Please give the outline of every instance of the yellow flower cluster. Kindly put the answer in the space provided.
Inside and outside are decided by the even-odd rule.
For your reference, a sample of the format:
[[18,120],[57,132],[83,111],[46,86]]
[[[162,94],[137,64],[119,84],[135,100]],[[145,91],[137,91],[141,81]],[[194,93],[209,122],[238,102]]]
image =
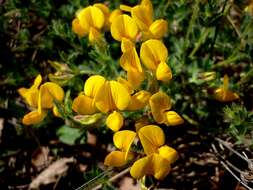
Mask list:
[[[93,75],[86,80],[83,91],[73,101],[72,109],[80,115],[90,115],[101,112],[107,115],[106,122],[107,127],[115,132],[113,139],[114,145],[118,150],[111,152],[105,159],[105,165],[116,167],[120,167],[137,158],[141,158],[134,162],[130,172],[133,177],[138,179],[146,175],[152,175],[158,179],[163,179],[170,172],[170,166],[177,158],[177,152],[172,148],[165,145],[165,136],[162,129],[155,125],[143,125],[136,122],[136,131],[126,130],[119,131],[124,125],[123,110],[128,112],[147,109],[151,111],[154,121],[159,124],[164,124],[171,126],[182,124],[184,120],[174,111],[170,111],[171,107],[171,102],[169,96],[157,88],[144,90],[140,87],[144,80],[148,78],[147,75],[151,76],[151,81],[157,81],[167,82],[172,79],[172,73],[170,68],[167,64],[168,56],[168,50],[160,39],[167,34],[168,29],[168,25],[167,21],[162,19],[154,20],[153,15],[153,7],[150,0],[142,0],[140,4],[133,7],[124,5],[120,5],[120,9],[116,9],[110,13],[109,9],[103,4],[96,4],[84,8],[78,12],[76,17],[72,23],[72,30],[80,37],[88,36],[90,42],[100,43],[102,38],[101,32],[110,29],[111,34],[114,39],[121,43],[121,48],[122,54],[119,61],[121,67],[126,73],[127,79],[120,77],[115,80],[108,80],[99,75]],[[139,139],[143,147],[145,156],[136,153],[130,150],[135,139]],[[139,55],[134,44],[141,42]]]

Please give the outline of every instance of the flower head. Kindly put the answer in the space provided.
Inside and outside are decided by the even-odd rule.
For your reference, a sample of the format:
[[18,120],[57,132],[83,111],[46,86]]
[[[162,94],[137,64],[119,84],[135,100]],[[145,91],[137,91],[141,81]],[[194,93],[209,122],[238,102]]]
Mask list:
[[138,135],[145,152],[146,156],[136,161],[132,166],[130,170],[131,175],[135,178],[139,179],[146,175],[153,175],[156,179],[160,180],[167,176],[167,175],[170,171],[170,166],[177,158],[177,151],[172,148],[166,145],[164,145],[165,141],[165,136],[162,130],[162,129],[157,126],[153,125],[148,125],[143,127],[138,131]]
[[184,122],[182,118],[174,111],[169,111],[171,108],[171,101],[169,96],[163,92],[162,93],[161,91],[154,94],[150,97],[149,102],[152,114],[155,121],[160,124],[164,123],[164,124],[172,126],[181,124]]
[[131,145],[133,142],[136,136],[136,133],[132,131],[128,130],[124,130],[122,131],[116,132],[113,137],[113,139],[114,145],[120,150],[113,151],[107,155],[105,159],[104,164],[108,166],[119,167],[120,167],[126,164],[129,159],[131,158],[131,154],[129,154],[129,152]]

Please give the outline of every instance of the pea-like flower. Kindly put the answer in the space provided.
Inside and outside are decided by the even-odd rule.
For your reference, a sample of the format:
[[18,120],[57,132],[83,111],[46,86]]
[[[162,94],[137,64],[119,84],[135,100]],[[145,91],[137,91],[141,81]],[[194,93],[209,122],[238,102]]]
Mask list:
[[140,4],[133,7],[126,6],[121,4],[120,8],[125,11],[131,12],[131,15],[137,24],[137,25],[142,32],[143,34],[143,40],[152,39],[160,39],[167,34],[168,30],[168,25],[167,21],[163,19],[153,20],[153,8],[152,4],[150,0],[143,0]]
[[166,82],[172,79],[172,73],[170,67],[168,66],[166,62],[168,58],[168,51],[165,45],[159,40],[151,39],[152,40],[148,40],[141,45],[140,53],[140,57],[143,64],[149,69],[156,73],[156,77],[158,81],[159,80]]
[[100,39],[100,32],[103,27],[109,27],[109,15],[110,13],[108,7],[100,3],[99,4],[95,4],[92,6],[88,6],[77,12],[77,18],[75,18],[72,22],[72,30],[80,37],[88,36],[90,42],[93,42],[99,39]]
[[153,175],[156,179],[161,180],[165,178],[170,171],[171,167],[171,164],[177,160],[178,156],[176,150],[166,145],[164,145],[165,143],[165,136],[163,130],[157,126],[153,125],[147,125],[138,130],[138,135],[145,152],[146,156],[136,161],[132,166],[130,170],[130,174],[135,178],[139,179],[146,175]]
[[131,145],[133,142],[136,136],[136,133],[132,131],[128,130],[122,130],[124,131],[119,131],[114,134],[113,138],[114,146],[120,150],[113,151],[106,156],[104,163],[105,165],[115,167],[120,167],[126,165],[129,159],[130,159],[133,157],[131,153],[129,152]]
[[163,92],[159,91],[151,96],[149,100],[149,102],[152,114],[155,121],[160,124],[164,123],[165,124],[171,126],[179,125],[183,123],[184,121],[180,115],[179,115],[174,111],[170,111],[171,107],[171,101],[169,96]]
[[52,109],[55,116],[60,116],[60,115],[54,102],[55,101],[61,102],[63,100],[64,96],[64,92],[62,88],[57,84],[52,82],[47,82],[41,85],[42,79],[41,75],[38,75],[34,81],[34,84],[29,89],[25,88],[20,88],[18,91],[21,96],[25,99],[29,106],[31,106],[34,110],[30,112],[24,116],[22,122],[26,125],[30,125],[38,123],[42,121],[45,117],[48,109]]
[[108,127],[114,131],[118,131],[123,125],[123,116],[117,111],[121,111],[127,109],[131,99],[130,95],[127,89],[120,82],[114,81],[107,81],[104,77],[98,75],[92,76],[86,81],[84,89],[84,93],[80,94],[73,102],[72,109],[78,113],[84,115],[88,115],[96,113],[98,111],[105,113],[111,112],[107,118],[106,123]]
[[217,89],[215,91],[214,97],[219,101],[224,102],[228,102],[233,101],[239,99],[239,95],[237,93],[233,92],[230,90],[229,89],[229,78],[226,74],[223,78],[223,85]]

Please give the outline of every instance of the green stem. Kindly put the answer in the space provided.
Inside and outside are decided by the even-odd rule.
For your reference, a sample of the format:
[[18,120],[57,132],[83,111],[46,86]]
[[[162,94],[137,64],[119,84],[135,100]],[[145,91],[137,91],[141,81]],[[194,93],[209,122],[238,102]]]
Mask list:
[[195,45],[195,47],[192,51],[189,56],[192,60],[195,54],[199,49],[201,46],[205,41],[210,32],[211,32],[212,28],[205,28],[202,35],[200,37],[198,41]]

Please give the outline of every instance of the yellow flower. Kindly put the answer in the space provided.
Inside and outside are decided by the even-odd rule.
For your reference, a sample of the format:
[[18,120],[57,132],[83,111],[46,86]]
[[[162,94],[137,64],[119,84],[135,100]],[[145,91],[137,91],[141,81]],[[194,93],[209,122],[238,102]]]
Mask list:
[[38,103],[39,91],[39,87],[42,81],[42,79],[41,75],[38,75],[34,81],[32,86],[28,89],[23,87],[18,89],[18,93],[23,97],[28,105],[32,107],[37,107]]
[[138,28],[135,22],[130,16],[124,14],[119,16],[118,16],[114,19],[113,20],[111,26],[111,34],[114,39],[118,41],[122,41],[124,37],[125,38],[134,41],[136,37],[138,32]]
[[123,123],[123,117],[117,110],[125,110],[128,106],[131,100],[129,91],[124,85],[119,82],[115,81],[107,81],[104,77],[97,75],[88,78],[85,84],[84,93],[80,94],[77,98],[75,98],[72,105],[72,109],[78,113],[84,115],[88,115],[96,113],[98,111],[105,113],[111,112],[106,121],[107,126],[114,131],[118,131],[122,127]]
[[177,113],[173,111],[169,111],[171,108],[171,101],[168,95],[160,91],[154,94],[150,97],[149,102],[152,114],[155,121],[160,124],[164,123],[164,124],[172,126],[181,124],[184,122],[182,118]]
[[89,36],[89,40],[92,42],[99,39],[100,37],[100,31],[109,21],[106,20],[106,16],[107,16],[109,20],[109,15],[104,15],[108,13],[108,8],[102,4],[95,4],[95,5],[84,8],[77,13],[77,18],[74,19],[72,23],[72,29],[79,37],[83,37],[87,35]]
[[115,167],[119,167],[124,166],[127,162],[132,157],[130,153],[129,152],[131,145],[133,142],[136,136],[136,133],[132,131],[128,130],[124,130],[122,131],[116,132],[113,137],[113,139],[114,145],[120,150],[113,151],[106,156],[104,163],[105,165]]
[[223,85],[217,89],[215,91],[214,97],[219,101],[224,102],[228,102],[233,101],[239,99],[239,95],[236,93],[229,90],[229,78],[226,74],[223,79]]
[[95,103],[95,99],[94,99],[98,91],[105,82],[107,80],[103,77],[98,75],[96,75],[89,77],[86,81],[84,87],[84,92],[74,99],[72,106],[72,109],[79,114],[84,115],[88,115],[93,114],[97,112],[97,109]]
[[153,21],[153,8],[152,4],[150,0],[143,0],[140,5],[137,5],[133,7],[122,5],[119,8],[125,11],[130,12],[132,17],[135,21],[139,28],[143,33],[143,40],[151,39],[159,39],[163,37],[168,31],[168,24],[166,20],[162,19],[157,20]]
[[146,175],[153,175],[156,179],[161,180],[165,178],[170,171],[170,165],[174,162],[175,162],[178,156],[176,150],[166,145],[164,145],[165,143],[165,136],[162,130],[162,129],[157,126],[153,125],[147,125],[138,130],[138,134],[139,138],[144,149],[144,151],[147,156],[136,161],[132,166],[130,170],[130,174],[135,178],[139,179]]
[[172,79],[172,75],[171,70],[167,64],[166,65],[166,61],[168,58],[168,51],[164,44],[159,40],[151,39],[153,40],[148,40],[141,45],[140,53],[140,57],[143,64],[149,69],[155,72],[156,72],[156,78],[159,80],[166,82]]
[[30,125],[38,123],[42,121],[45,117],[47,113],[47,109],[53,109],[53,112],[55,116],[60,116],[60,115],[54,102],[55,101],[61,102],[63,100],[64,96],[64,92],[62,88],[58,85],[54,83],[50,82],[47,82],[39,86],[41,84],[42,78],[39,74],[36,78],[32,87],[28,89],[24,88],[22,88],[18,90],[20,94],[24,97],[30,106],[37,109],[30,112],[23,117],[22,123],[26,125]]

